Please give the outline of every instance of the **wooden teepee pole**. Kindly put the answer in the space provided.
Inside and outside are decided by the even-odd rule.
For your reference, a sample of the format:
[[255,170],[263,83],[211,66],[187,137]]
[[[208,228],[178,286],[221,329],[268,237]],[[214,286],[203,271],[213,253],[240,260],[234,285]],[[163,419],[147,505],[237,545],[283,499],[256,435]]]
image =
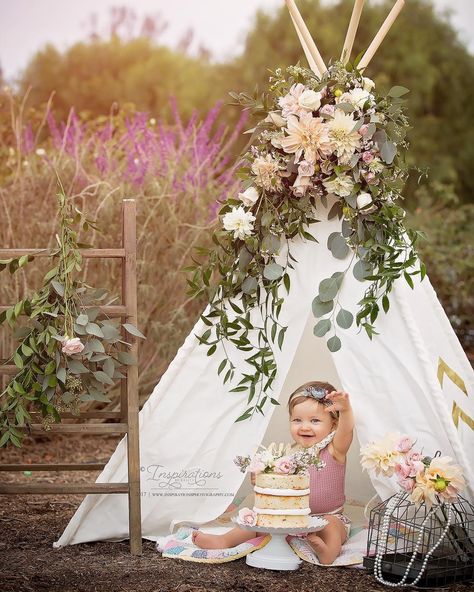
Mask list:
[[398,0],[395,4],[376,35],[360,61],[358,65],[358,69],[361,70],[365,69],[368,65],[385,37],[404,6],[406,0]]
[[318,70],[322,74],[328,70],[311,35],[294,1],[295,0],[286,0],[287,7],[299,30],[311,55],[315,62]]
[[308,62],[311,69],[316,75],[316,76],[321,77],[321,74],[311,53],[299,28],[294,18],[290,13],[291,18],[299,39],[306,57]]
[[350,55],[352,50],[355,37],[359,23],[361,15],[365,0],[355,0],[355,1],[348,29],[347,31],[341,56],[341,60],[345,65],[350,58]]

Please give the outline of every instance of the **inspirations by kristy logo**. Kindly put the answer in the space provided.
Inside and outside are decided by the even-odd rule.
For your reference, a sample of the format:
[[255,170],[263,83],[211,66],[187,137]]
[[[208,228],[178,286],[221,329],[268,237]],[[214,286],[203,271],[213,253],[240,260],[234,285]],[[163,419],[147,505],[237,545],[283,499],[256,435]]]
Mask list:
[[168,469],[165,465],[157,464],[150,465],[141,467],[141,472],[146,474],[145,481],[150,482],[153,488],[173,490],[191,490],[208,488],[211,489],[218,484],[218,482],[224,475],[218,471],[208,471],[200,467],[191,467],[186,469],[172,470]]

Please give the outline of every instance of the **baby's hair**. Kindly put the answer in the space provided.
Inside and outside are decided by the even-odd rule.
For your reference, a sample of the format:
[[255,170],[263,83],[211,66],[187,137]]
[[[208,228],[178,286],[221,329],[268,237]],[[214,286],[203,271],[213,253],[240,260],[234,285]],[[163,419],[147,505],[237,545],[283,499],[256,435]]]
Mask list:
[[[295,406],[300,403],[309,398],[311,398],[304,394],[304,390],[312,388],[317,389],[321,389],[326,391],[326,393],[330,393],[337,390],[333,385],[327,382],[315,381],[310,381],[300,386],[292,392],[289,398],[288,403],[288,408],[290,416]],[[339,418],[339,411],[330,411],[330,415],[335,422],[337,422]],[[318,402],[317,399],[312,399],[316,402]]]

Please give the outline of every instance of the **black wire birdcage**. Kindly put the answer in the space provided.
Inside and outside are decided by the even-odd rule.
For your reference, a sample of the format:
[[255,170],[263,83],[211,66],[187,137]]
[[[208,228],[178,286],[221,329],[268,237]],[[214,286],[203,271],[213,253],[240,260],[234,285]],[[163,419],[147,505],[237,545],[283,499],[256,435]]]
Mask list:
[[364,559],[364,566],[372,571],[378,581],[389,586],[441,587],[458,582],[466,582],[474,579],[474,506],[459,495],[456,502],[435,504],[430,508],[424,503],[416,505],[411,501],[409,493],[400,492],[373,508],[370,513],[367,553]]

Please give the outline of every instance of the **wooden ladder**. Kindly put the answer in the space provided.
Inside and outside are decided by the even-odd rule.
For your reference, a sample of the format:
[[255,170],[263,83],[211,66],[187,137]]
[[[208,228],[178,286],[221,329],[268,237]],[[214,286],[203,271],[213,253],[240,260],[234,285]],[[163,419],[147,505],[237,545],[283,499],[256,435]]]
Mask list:
[[[76,433],[85,434],[118,433],[127,435],[128,481],[117,483],[36,483],[20,484],[0,483],[0,494],[128,494],[130,550],[132,555],[142,555],[140,488],[139,427],[138,365],[121,368],[125,376],[121,381],[120,412],[99,411],[82,412],[79,417],[66,412],[60,416],[66,419],[118,419],[120,423],[85,423],[53,424],[49,433]],[[119,317],[137,327],[137,279],[136,256],[136,204],[134,199],[124,199],[122,205],[122,248],[81,250],[81,255],[85,258],[119,258],[122,262],[122,305],[100,306],[100,311],[111,317]],[[105,463],[85,463],[48,464],[0,464],[0,471],[96,471],[105,468]],[[42,257],[51,255],[51,251],[32,249],[0,249],[0,259],[19,257],[28,254]],[[138,361],[138,340],[126,334],[122,327],[123,339],[131,343],[130,353]],[[14,375],[19,371],[16,366],[2,364],[0,368],[0,374]],[[32,433],[45,432],[41,423],[32,423],[31,427]],[[33,421],[41,422],[41,413],[31,413]],[[0,312],[10,307],[0,306]]]

